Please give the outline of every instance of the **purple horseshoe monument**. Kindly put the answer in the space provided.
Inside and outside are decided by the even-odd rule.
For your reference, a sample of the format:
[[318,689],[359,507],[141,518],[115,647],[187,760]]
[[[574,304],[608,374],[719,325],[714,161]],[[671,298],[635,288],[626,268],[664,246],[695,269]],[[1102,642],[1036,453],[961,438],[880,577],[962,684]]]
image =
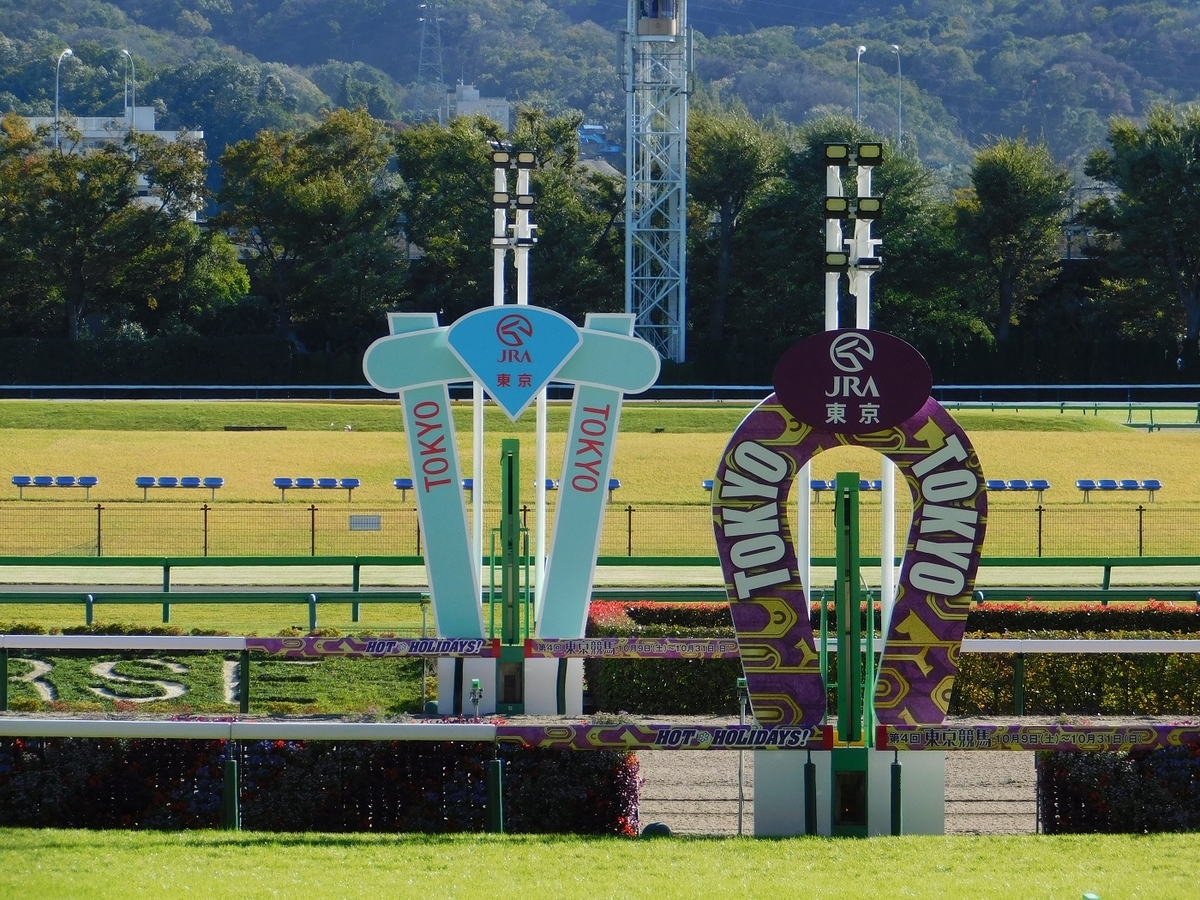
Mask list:
[[806,338],[787,352],[776,369],[775,391],[746,417],[732,436],[715,475],[712,497],[715,535],[754,714],[762,726],[814,726],[824,721],[827,700],[785,502],[800,468],[822,451],[850,445],[873,449],[895,462],[912,495],[913,515],[875,689],[875,707],[881,724],[940,725],[946,715],[986,525],[986,484],[977,457],[964,431],[930,395],[930,370],[916,350],[893,336],[871,331],[841,329]]

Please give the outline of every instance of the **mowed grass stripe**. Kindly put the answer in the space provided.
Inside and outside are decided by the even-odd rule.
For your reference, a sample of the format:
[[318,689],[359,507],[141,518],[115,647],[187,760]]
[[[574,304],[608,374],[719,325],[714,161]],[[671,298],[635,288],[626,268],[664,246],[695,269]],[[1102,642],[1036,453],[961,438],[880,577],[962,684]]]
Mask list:
[[[92,474],[101,478],[91,501],[141,501],[143,492],[133,482],[138,475],[223,476],[227,484],[217,492],[216,502],[279,502],[281,493],[271,484],[274,476],[359,477],[363,485],[354,491],[353,504],[396,504],[401,498],[392,480],[413,475],[403,435],[393,432],[345,432],[104,431],[0,428],[0,497],[15,501],[19,491],[9,482],[13,474]],[[1146,432],[1120,428],[1114,432],[969,431],[987,478],[1048,478],[1054,487],[1044,498],[1046,505],[1081,502],[1074,484],[1078,478],[1159,478],[1164,484],[1158,504],[1200,504],[1200,434],[1187,431]],[[618,505],[704,503],[709,499],[700,482],[711,479],[730,436],[728,431],[654,433],[626,430],[623,416],[613,471],[623,486],[614,498]],[[532,503],[535,444],[533,433],[493,429],[485,434],[486,499],[498,501],[499,442],[507,436],[521,441],[522,470],[521,499]],[[859,448],[839,448],[816,456],[813,477],[830,479],[839,471],[860,471],[864,478],[879,478],[881,462],[875,452]],[[26,504],[84,501],[81,489],[26,489]],[[346,501],[344,490],[288,491],[288,502],[326,504]],[[551,432],[548,443],[548,478],[562,478],[565,437],[561,431]],[[208,490],[150,489],[150,501],[209,501]],[[1093,502],[1133,505],[1146,501],[1145,494],[1096,494]],[[471,476],[469,430],[459,430],[460,460],[464,476]],[[992,494],[992,503],[1034,505],[1035,495]]]
[[678,838],[651,840],[557,836],[294,834],[39,830],[0,829],[0,895],[45,900],[194,896],[232,898],[319,896],[476,898],[505,892],[534,898],[581,892],[600,900],[689,900],[698,896],[727,897],[796,892],[832,900],[884,894],[916,899],[954,897],[1006,900],[1017,897],[1076,898],[1089,892],[1108,900],[1189,900],[1195,896],[1195,857],[1200,848],[1198,835],[977,836],[876,838],[868,841],[811,838],[753,841],[737,838]]

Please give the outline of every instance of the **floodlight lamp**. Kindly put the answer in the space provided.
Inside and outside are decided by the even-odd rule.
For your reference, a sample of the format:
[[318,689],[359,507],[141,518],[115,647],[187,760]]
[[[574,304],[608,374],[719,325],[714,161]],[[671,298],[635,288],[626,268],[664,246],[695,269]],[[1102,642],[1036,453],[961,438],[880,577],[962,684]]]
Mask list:
[[536,163],[536,155],[531,151],[518,151],[516,154],[516,164],[518,168],[527,169],[531,169],[535,167]]
[[518,194],[515,199],[516,208],[520,210],[528,210],[533,208],[535,204],[535,199],[532,195],[524,194]]
[[492,199],[491,204],[493,209],[505,209],[508,207],[510,200],[510,195],[505,192],[494,192],[492,195]]
[[509,245],[509,239],[506,237],[493,237],[491,246],[495,249],[507,249]]
[[843,271],[847,269],[849,265],[849,255],[844,252],[826,252],[824,266],[826,271]]
[[839,166],[846,165],[850,159],[850,144],[846,143],[826,143],[824,149],[824,157],[826,165],[835,166]]
[[857,218],[862,219],[876,219],[880,217],[882,213],[882,198],[876,197],[860,197],[857,201]]
[[825,218],[830,219],[843,219],[848,217],[850,207],[848,199],[844,197],[834,196],[827,196],[824,201]]
[[883,154],[883,144],[879,142],[866,142],[857,144],[857,157],[860,165],[877,165],[882,162]]
[[858,269],[865,270],[876,270],[882,267],[883,261],[881,257],[875,256],[870,256],[866,257],[859,257],[854,264]]
[[508,150],[494,150],[491,155],[493,165],[499,167],[506,167],[510,164],[512,155]]

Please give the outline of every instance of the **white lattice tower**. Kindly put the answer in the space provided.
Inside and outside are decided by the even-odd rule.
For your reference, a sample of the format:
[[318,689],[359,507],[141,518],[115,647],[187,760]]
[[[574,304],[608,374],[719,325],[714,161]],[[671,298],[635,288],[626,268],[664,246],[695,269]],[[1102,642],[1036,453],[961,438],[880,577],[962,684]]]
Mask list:
[[626,312],[636,315],[635,332],[668,360],[683,362],[686,348],[686,173],[687,95],[690,64],[690,44],[684,0],[629,0],[624,62],[627,97],[626,226]]

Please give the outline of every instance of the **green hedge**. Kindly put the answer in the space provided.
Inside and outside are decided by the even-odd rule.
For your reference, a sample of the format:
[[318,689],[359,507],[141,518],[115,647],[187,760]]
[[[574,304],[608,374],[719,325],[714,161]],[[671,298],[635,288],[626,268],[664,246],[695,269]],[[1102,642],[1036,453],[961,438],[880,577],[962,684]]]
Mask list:
[[[1152,715],[1200,714],[1200,654],[1027,654],[1024,661],[1024,706],[1026,714]],[[1010,715],[1014,708],[1014,656],[1010,654],[962,654],[949,712],[960,715]],[[1061,631],[1005,635],[1014,638],[1063,639],[1094,638],[1117,639],[1169,639],[1173,635],[1160,632],[1124,632],[1082,633]]]
[[[1155,655],[1040,654],[1025,657],[1024,701],[1026,714],[1200,715],[1200,654]],[[729,715],[737,713],[736,680],[743,672],[737,660],[586,660],[584,664],[591,703],[596,710],[645,714],[688,714]],[[1131,610],[1093,606],[1046,609],[1018,604],[987,604],[971,613],[969,633],[980,634],[977,623],[999,626],[988,630],[1012,638],[1170,638],[1181,633],[1193,633],[1200,618],[1191,608],[1162,604]],[[595,602],[589,622],[588,636],[670,636],[731,637],[733,632],[726,604],[669,605],[649,603]],[[962,654],[949,712],[960,715],[1012,715],[1014,708],[1014,663],[1012,654]],[[1061,622],[1092,625],[1088,630],[1036,630],[1020,626]],[[1175,628],[1129,631],[1118,627],[1130,621]],[[836,665],[836,654],[830,654],[830,666]]]
[[617,751],[577,752],[459,742],[328,742],[256,741],[231,746],[227,741],[0,738],[0,827],[209,829],[219,825],[225,761],[231,752],[239,759],[242,824],[248,829],[274,831],[406,831],[451,832],[484,830],[486,811],[485,760],[496,751],[506,762],[504,785],[505,827],[510,832],[636,835],[639,780],[636,755]]

